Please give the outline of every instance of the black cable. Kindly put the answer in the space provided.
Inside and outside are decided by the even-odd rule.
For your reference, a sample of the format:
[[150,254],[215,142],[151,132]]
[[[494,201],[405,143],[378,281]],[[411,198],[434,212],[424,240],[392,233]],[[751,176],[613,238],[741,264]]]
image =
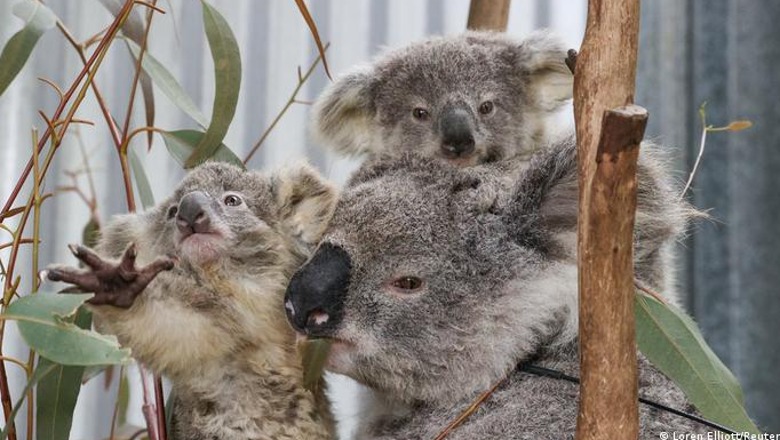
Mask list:
[[[675,409],[645,398],[639,397],[639,402],[676,415],[716,429],[722,432],[734,435],[739,433],[729,428],[711,421],[683,411]],[[579,378],[568,375],[560,371],[532,365],[523,364],[519,366],[519,370],[527,373],[575,383],[580,383]]]

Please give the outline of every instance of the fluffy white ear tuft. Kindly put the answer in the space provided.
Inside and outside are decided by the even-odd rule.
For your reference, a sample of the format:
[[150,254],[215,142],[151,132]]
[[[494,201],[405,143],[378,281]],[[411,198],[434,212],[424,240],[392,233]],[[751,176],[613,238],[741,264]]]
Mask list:
[[567,52],[562,41],[547,30],[533,32],[520,44],[519,49],[523,54],[524,67],[530,72],[531,86],[539,109],[545,111],[554,111],[562,106],[573,97],[573,75],[565,63]]
[[337,189],[316,171],[308,165],[299,165],[299,166],[282,169],[273,176],[273,191],[280,214],[281,221],[286,225],[295,237],[308,244],[316,244],[324,232],[331,218],[337,199]]
[[373,120],[375,113],[373,90],[376,83],[375,73],[372,67],[366,66],[361,66],[339,78],[324,91],[314,104],[312,134],[315,140],[342,154],[357,155],[369,152],[374,148],[374,131]]

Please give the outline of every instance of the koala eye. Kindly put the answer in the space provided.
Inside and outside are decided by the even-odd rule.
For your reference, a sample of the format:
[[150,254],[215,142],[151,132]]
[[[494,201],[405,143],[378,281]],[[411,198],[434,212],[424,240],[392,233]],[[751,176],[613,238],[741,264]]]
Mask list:
[[402,276],[392,281],[391,285],[397,290],[403,293],[414,293],[422,288],[423,284],[423,280],[419,278],[412,276]]
[[424,121],[429,119],[430,115],[429,111],[423,108],[418,107],[413,109],[412,113],[414,118],[421,121]]
[[167,212],[167,219],[171,219],[175,217],[178,211],[178,207],[175,205],[169,208]]
[[494,103],[491,101],[486,101],[482,103],[481,103],[478,109],[480,114],[485,115],[492,113],[494,109]]
[[225,205],[233,207],[241,205],[243,203],[242,199],[238,196],[234,194],[230,194],[226,196],[225,195],[224,201],[223,199]]

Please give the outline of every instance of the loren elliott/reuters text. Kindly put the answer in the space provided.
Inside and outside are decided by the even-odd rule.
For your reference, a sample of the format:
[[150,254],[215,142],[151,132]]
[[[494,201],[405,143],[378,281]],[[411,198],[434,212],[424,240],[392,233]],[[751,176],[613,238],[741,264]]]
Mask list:
[[746,432],[742,433],[731,434],[718,431],[712,431],[705,434],[697,433],[671,432],[661,432],[658,437],[662,440],[780,440],[780,434],[762,433],[764,434],[755,434]]

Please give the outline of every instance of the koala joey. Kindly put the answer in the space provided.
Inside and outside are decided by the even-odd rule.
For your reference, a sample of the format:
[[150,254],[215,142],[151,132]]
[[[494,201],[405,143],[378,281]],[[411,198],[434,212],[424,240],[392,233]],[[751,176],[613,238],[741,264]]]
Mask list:
[[[510,180],[493,164],[462,169],[412,154],[365,163],[344,189],[317,252],[292,278],[286,294],[287,317],[300,334],[334,340],[326,367],[366,385],[375,396],[359,428],[358,439],[432,439],[461,414],[479,394],[506,378],[480,409],[447,437],[453,439],[562,439],[574,436],[578,395],[578,385],[522,372],[517,365],[528,362],[578,376],[576,242],[574,237],[577,213],[576,149],[571,138],[544,149]],[[697,212],[679,200],[653,147],[647,145],[640,156],[635,245],[636,277],[659,291],[666,286],[669,260],[668,247]],[[682,392],[640,355],[640,394],[683,411],[692,409]],[[699,432],[702,428],[683,418],[641,407],[641,439],[656,438],[660,431]]]
[[295,346],[295,333],[284,319],[283,298],[286,285],[297,267],[304,262],[329,221],[336,198],[335,190],[308,167],[291,168],[270,175],[244,171],[226,164],[207,163],[189,173],[170,198],[145,213],[116,216],[106,225],[96,250],[73,246],[74,255],[86,265],[86,271],[61,266],[48,269],[49,280],[69,282],[96,294],[89,301],[100,330],[117,336],[121,344],[131,348],[136,359],[171,379],[176,400],[173,418],[175,438],[188,440],[333,439],[333,420],[323,393],[312,394],[304,389],[302,368]]
[[320,142],[341,153],[377,155],[413,151],[422,156],[441,158],[463,167],[517,155],[528,155],[544,138],[544,120],[572,97],[573,76],[565,63],[566,52],[561,42],[547,32],[538,31],[519,42],[503,34],[488,32],[468,32],[459,36],[431,38],[385,54],[369,65],[359,67],[337,79],[315,103],[313,117],[313,136]]

